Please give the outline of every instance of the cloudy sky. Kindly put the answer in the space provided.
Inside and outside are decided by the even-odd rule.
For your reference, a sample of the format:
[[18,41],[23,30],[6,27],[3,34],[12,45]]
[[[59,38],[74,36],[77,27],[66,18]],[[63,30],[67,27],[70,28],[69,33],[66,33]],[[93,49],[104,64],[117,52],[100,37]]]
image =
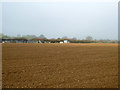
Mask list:
[[75,37],[79,39],[84,39],[87,35],[91,36],[95,39],[117,39],[118,37],[118,9],[117,2],[109,2],[106,0],[106,2],[96,2],[95,0],[82,2],[84,0],[81,0],[81,2],[73,1],[75,2],[71,1],[61,2],[62,1],[57,2],[53,0],[52,3],[46,0],[43,2],[2,2],[2,31],[3,33],[8,35],[15,36],[19,34],[24,35],[29,34],[33,34],[39,36],[40,34],[44,34],[47,38],[56,38],[66,36],[70,38]]

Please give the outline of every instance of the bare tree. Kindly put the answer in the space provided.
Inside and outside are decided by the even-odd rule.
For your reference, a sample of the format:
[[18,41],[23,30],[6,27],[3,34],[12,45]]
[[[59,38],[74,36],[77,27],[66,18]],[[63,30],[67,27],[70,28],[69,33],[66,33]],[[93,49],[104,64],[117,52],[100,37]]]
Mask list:
[[88,36],[87,35],[86,40],[91,41],[94,39],[90,36]]
[[2,33],[0,33],[0,39],[2,39]]
[[42,34],[38,37],[41,39],[48,39]]
[[63,36],[62,39],[68,39],[68,37],[67,36]]
[[23,35],[23,37],[29,40],[37,37],[38,36],[32,35]]
[[17,37],[21,37],[20,33],[19,35],[18,33]]
[[72,40],[77,40],[77,38],[75,37],[73,37]]

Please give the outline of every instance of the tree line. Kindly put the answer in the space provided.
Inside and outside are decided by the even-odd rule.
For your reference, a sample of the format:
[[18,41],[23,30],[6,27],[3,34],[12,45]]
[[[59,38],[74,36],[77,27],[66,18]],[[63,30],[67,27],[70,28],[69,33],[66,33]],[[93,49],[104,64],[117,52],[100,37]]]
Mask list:
[[[70,41],[72,43],[118,43],[118,41],[116,40],[112,40],[106,39],[102,40],[104,39],[98,40],[96,40],[91,37],[92,36],[87,36],[86,39],[82,39],[82,40],[75,38],[77,37],[69,38],[66,36],[61,37],[63,38],[55,38],[49,39],[55,41],[60,41],[66,39]],[[1,33],[0,34],[0,39],[21,39],[34,40],[42,39],[43,40],[50,40],[42,34],[40,36],[32,35],[24,35],[20,36],[22,35],[12,36],[5,35]]]

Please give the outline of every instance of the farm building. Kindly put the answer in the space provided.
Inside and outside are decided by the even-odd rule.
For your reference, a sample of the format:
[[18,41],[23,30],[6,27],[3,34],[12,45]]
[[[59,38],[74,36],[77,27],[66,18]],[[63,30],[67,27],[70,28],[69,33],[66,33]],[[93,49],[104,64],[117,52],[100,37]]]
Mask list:
[[38,41],[36,40],[28,40],[28,43],[38,43]]
[[36,38],[29,40],[22,38],[20,39],[0,39],[0,43],[69,43],[69,40],[65,39],[63,40],[49,39],[42,39]]
[[28,40],[28,43],[49,43],[49,40],[46,39],[34,38],[30,40]]
[[64,40],[64,43],[69,43],[69,40]]
[[70,40],[68,39],[62,39],[62,41],[61,39],[59,43],[70,43]]
[[62,41],[60,41],[60,43],[65,43]]
[[70,40],[68,39],[62,39],[57,43],[70,43]]
[[48,41],[51,43],[58,43],[60,42],[55,39],[49,39]]
[[0,42],[3,43],[27,43],[28,40],[26,39],[1,39]]

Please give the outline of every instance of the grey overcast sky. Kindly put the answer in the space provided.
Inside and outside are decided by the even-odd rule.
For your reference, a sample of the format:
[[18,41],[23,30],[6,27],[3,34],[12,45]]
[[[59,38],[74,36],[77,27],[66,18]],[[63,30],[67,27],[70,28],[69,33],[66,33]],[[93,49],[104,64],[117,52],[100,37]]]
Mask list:
[[7,35],[14,36],[18,35],[19,34],[23,35],[32,34],[39,36],[40,34],[44,34],[47,38],[56,38],[66,36],[70,38],[75,37],[79,39],[84,39],[87,35],[91,36],[95,39],[113,39],[117,40],[118,38],[118,8],[117,3],[111,2],[78,2],[80,3],[72,2],[25,2],[3,2],[2,5],[2,32]]

